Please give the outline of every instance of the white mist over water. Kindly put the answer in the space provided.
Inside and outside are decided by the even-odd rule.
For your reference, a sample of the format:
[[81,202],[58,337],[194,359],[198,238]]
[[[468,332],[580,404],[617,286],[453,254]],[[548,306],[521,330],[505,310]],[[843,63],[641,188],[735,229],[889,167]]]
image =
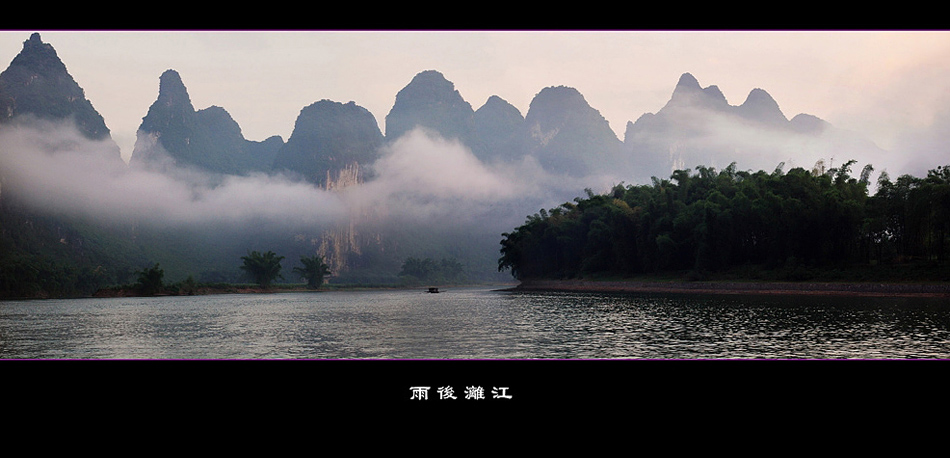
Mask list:
[[344,196],[348,201],[385,209],[390,216],[399,220],[464,223],[499,227],[520,224],[528,213],[557,205],[580,195],[587,186],[604,191],[618,181],[602,177],[573,178],[548,173],[530,156],[514,162],[481,163],[468,148],[456,141],[445,140],[430,132],[417,128],[384,148],[380,158],[370,168],[375,174],[374,178]]

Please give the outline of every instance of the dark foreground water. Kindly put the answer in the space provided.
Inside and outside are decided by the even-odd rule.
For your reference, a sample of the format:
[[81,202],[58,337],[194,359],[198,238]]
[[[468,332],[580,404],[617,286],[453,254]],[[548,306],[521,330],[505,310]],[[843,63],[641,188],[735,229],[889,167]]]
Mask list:
[[0,301],[0,359],[758,359],[950,359],[950,303],[947,299],[760,296],[508,292],[482,288],[449,289],[434,295],[419,290],[366,291],[24,301]]

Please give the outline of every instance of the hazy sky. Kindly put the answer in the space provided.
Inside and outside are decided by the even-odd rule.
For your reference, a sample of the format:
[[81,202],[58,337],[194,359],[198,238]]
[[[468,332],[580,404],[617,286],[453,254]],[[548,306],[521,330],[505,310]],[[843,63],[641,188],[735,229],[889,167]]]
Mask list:
[[704,86],[717,85],[732,105],[741,104],[752,89],[760,87],[772,95],[788,118],[800,113],[812,114],[843,128],[860,131],[885,148],[889,148],[898,132],[926,127],[947,103],[950,92],[950,31],[762,31],[667,31],[567,32],[563,31],[353,32],[324,31],[232,32],[116,32],[10,30],[0,32],[0,68],[6,68],[32,32],[40,32],[43,41],[52,45],[90,101],[103,116],[126,160],[131,154],[136,129],[158,95],[159,75],[168,68],[179,72],[197,110],[213,105],[224,107],[240,125],[248,140],[261,140],[275,134],[288,140],[300,109],[318,100],[352,101],[374,113],[381,128],[398,92],[420,71],[434,69],[444,74],[475,110],[492,95],[499,95],[526,114],[531,100],[543,87],[562,85],[578,88],[590,105],[601,112],[621,139],[626,123],[647,112],[656,112],[665,104],[681,74],[689,71]]

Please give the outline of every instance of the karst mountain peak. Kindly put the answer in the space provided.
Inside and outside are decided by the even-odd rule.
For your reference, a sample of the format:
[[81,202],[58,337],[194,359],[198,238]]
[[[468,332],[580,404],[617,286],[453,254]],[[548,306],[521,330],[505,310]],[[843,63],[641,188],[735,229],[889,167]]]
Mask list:
[[73,78],[51,44],[43,42],[39,33],[32,33],[24,43],[21,51],[0,75],[0,125],[8,123],[42,121],[61,123],[73,122],[77,130],[88,140],[109,142],[105,155],[121,160],[118,147],[112,140],[110,131],[103,118],[86,97],[84,91]]

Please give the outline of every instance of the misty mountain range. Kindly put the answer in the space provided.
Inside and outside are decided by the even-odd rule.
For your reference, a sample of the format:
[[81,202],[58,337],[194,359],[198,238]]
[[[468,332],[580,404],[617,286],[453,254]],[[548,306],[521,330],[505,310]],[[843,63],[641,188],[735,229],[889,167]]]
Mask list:
[[[723,156],[734,162],[736,151],[755,149],[767,169],[795,156],[795,151],[785,151],[776,137],[797,138],[796,147],[834,137],[833,148],[825,146],[816,160],[853,152],[881,151],[868,140],[838,131],[826,121],[803,113],[788,120],[766,90],[754,88],[740,106],[730,105],[715,85],[702,88],[696,78],[685,72],[677,82],[668,103],[656,113],[646,113],[627,125],[623,140],[618,139],[605,120],[576,89],[562,86],[544,88],[534,97],[526,114],[497,96],[492,96],[476,111],[441,73],[432,69],[420,72],[396,96],[392,110],[386,116],[386,133],[381,132],[373,114],[356,104],[320,100],[301,110],[290,138],[286,141],[275,135],[259,143],[245,139],[237,122],[220,106],[195,110],[180,75],[172,69],[160,75],[158,96],[142,121],[130,164],[159,168],[170,163],[222,174],[237,174],[283,172],[319,184],[326,184],[327,176],[355,163],[365,168],[380,157],[382,146],[421,126],[447,140],[457,140],[482,162],[516,162],[532,156],[550,173],[581,177],[620,170],[627,174],[626,181],[647,182],[651,176],[664,177],[677,168],[691,168],[699,165],[716,166]],[[41,119],[74,118],[80,131],[89,139],[101,140],[109,136],[108,128],[51,48],[34,33],[7,69],[0,90],[0,124],[31,115]],[[740,161],[740,168],[758,168]],[[749,139],[769,137],[757,144]]]
[[743,162],[767,169],[798,158],[802,167],[821,159],[851,154],[876,155],[883,151],[868,140],[834,128],[831,124],[812,115],[798,114],[789,121],[767,91],[754,88],[741,106],[730,105],[715,85],[702,88],[692,75],[684,73],[674,88],[670,101],[655,114],[647,113],[627,125],[623,141],[618,139],[605,120],[576,89],[562,86],[544,88],[534,97],[526,115],[498,96],[492,96],[476,111],[441,73],[433,70],[422,71],[397,95],[392,109],[386,117],[386,131],[383,135],[371,113],[353,102],[318,101],[302,109],[288,142],[275,135],[260,143],[244,139],[236,122],[220,107],[214,106],[195,111],[178,73],[170,69],[161,76],[159,95],[142,123],[131,163],[159,167],[165,161],[222,174],[283,173],[324,186],[344,169],[357,164],[364,169],[380,158],[382,146],[420,127],[445,139],[458,141],[483,163],[519,162],[530,156],[549,173],[579,177],[610,173],[619,181],[648,182],[652,176],[664,177],[676,169],[707,165],[722,168],[722,157],[734,162],[739,155],[754,156]]
[[[444,75],[434,70],[421,71],[396,96],[382,133],[374,115],[354,102],[317,101],[301,109],[289,139],[274,136],[259,142],[245,139],[237,122],[221,107],[194,108],[181,74],[169,69],[159,76],[158,96],[141,122],[127,172],[105,123],[50,46],[33,33],[0,78],[0,128],[8,132],[0,176],[0,203],[8,206],[17,190],[32,205],[55,202],[61,210],[85,209],[101,198],[110,217],[131,214],[173,221],[197,221],[198,216],[184,214],[186,208],[197,208],[196,214],[214,216],[217,232],[223,222],[245,217],[259,229],[294,215],[294,227],[271,239],[286,247],[288,256],[317,252],[329,258],[335,274],[362,269],[397,269],[400,258],[427,254],[467,259],[471,267],[491,269],[497,257],[498,235],[539,208],[560,204],[587,188],[605,188],[617,183],[648,183],[651,177],[667,177],[674,170],[702,165],[723,168],[736,161],[741,169],[770,169],[787,162],[806,168],[823,158],[859,158],[882,152],[868,140],[837,129],[817,117],[801,113],[789,120],[766,90],[754,89],[740,106],[730,105],[715,85],[703,88],[691,74],[682,74],[667,105],[628,124],[621,141],[603,116],[573,87],[555,86],[540,89],[525,114],[495,95],[475,110]],[[106,165],[89,172],[90,177],[109,167],[108,177],[88,178],[89,187],[65,188],[66,178],[54,180],[41,192],[29,191],[32,174],[41,169],[20,156],[25,149],[13,150],[14,140],[43,143],[40,149],[56,155],[43,169],[70,162],[59,152],[79,148],[77,139],[54,141],[48,126],[65,121],[71,123]],[[117,195],[137,193],[104,189],[117,176],[152,199],[126,203]],[[31,138],[13,135],[10,127],[26,127],[48,132]],[[248,249],[245,242],[254,238],[245,231],[242,244],[235,242],[220,259]],[[165,178],[191,176],[185,191]],[[395,218],[414,221],[413,229],[393,228]],[[77,164],[62,175],[76,178],[83,169]],[[142,238],[141,220],[135,220],[136,237]],[[195,184],[194,177],[209,181],[206,189]],[[306,186],[337,194],[308,193]],[[14,226],[6,215],[4,231]],[[278,207],[285,203],[290,210],[284,214]]]
[[738,106],[730,105],[716,85],[703,88],[694,77],[688,73],[681,76],[668,103],[655,114],[648,112],[626,126],[624,145],[638,171],[648,171],[662,177],[675,169],[689,169],[701,165],[721,169],[736,161],[741,169],[768,170],[787,162],[790,166],[810,168],[815,162],[837,158],[843,162],[850,159],[867,160],[871,158],[880,158],[885,152],[869,140],[851,132],[837,129],[828,122],[809,114],[798,114],[789,120],[781,111],[777,102],[764,90],[757,88],[752,90],[744,102]]

